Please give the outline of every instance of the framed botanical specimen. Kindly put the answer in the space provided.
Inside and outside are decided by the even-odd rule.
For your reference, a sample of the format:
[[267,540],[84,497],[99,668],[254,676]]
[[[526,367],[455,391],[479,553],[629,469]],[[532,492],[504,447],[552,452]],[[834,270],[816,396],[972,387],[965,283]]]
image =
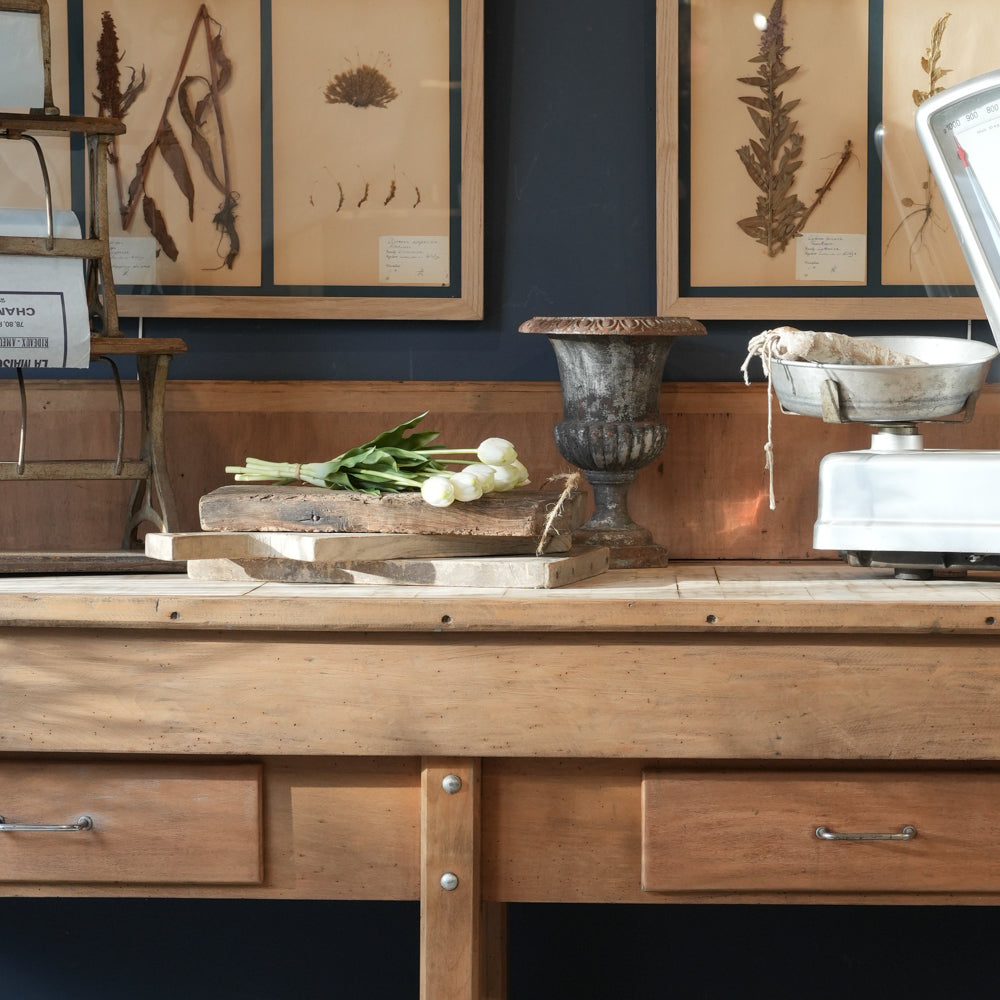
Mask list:
[[658,312],[702,318],[821,319],[982,319],[984,313],[912,126],[915,106],[943,87],[996,67],[988,39],[1000,28],[1000,10],[984,0],[959,0],[944,10],[932,0],[773,0],[762,8],[752,0],[657,0],[657,74]]
[[141,0],[50,0],[54,34],[65,24],[70,108],[74,113],[123,117],[127,129],[115,148],[109,181],[116,285],[123,315],[165,316],[468,319],[482,316],[482,0],[173,0],[168,6]]

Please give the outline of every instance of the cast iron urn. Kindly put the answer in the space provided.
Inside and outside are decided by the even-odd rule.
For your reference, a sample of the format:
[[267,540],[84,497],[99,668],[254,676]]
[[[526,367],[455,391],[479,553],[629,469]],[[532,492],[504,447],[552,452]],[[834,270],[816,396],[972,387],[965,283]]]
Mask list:
[[667,565],[667,549],[654,542],[650,531],[632,521],[627,504],[627,492],[639,469],[653,461],[663,449],[668,429],[659,416],[659,397],[666,358],[677,337],[706,334],[704,326],[695,320],[675,317],[536,317],[521,324],[520,332],[545,334],[553,346],[559,368],[564,415],[553,431],[559,454],[583,471],[594,492],[594,514],[573,536],[574,543],[609,547],[612,568],[639,568]]

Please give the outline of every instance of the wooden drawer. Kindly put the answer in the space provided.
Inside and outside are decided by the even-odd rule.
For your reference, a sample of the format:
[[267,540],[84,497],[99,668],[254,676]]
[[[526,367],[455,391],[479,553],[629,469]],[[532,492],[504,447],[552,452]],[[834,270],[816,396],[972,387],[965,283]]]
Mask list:
[[[645,771],[642,780],[642,886],[648,891],[994,892],[1000,890],[1000,775],[993,773],[943,772],[699,772]],[[910,839],[821,839],[816,830],[824,827],[831,835],[901,834],[908,825],[915,831]]]
[[91,828],[71,831],[20,830],[0,832],[0,882],[70,882],[254,884],[262,880],[261,807],[261,766],[237,765],[28,762],[1,761],[0,766],[0,812],[6,825],[73,825],[82,817],[90,817]]

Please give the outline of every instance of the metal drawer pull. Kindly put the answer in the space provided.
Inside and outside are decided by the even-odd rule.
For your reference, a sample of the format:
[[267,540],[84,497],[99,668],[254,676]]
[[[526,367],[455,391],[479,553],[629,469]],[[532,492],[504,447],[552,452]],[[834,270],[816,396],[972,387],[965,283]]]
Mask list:
[[842,833],[831,830],[824,826],[817,827],[815,831],[816,837],[823,840],[838,841],[905,841],[914,839],[918,833],[914,826],[908,824],[903,826],[900,832],[896,833]]
[[0,816],[0,832],[72,832],[85,831],[93,829],[93,822],[90,816],[85,815],[80,817],[74,824],[43,824],[21,823],[6,823],[3,816]]

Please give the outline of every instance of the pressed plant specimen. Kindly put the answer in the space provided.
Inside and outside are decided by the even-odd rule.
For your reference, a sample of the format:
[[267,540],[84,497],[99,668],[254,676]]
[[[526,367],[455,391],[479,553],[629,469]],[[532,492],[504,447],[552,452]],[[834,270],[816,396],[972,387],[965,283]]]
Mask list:
[[789,49],[784,40],[786,22],[783,11],[783,0],[775,0],[761,34],[759,52],[748,61],[757,66],[756,75],[738,78],[739,82],[757,89],[760,94],[740,95],[758,132],[758,138],[752,138],[736,152],[752,181],[761,193],[756,200],[756,214],[738,221],[741,230],[766,248],[769,257],[774,257],[783,252],[791,241],[803,231],[808,220],[837,179],[852,155],[852,140],[845,141],[837,163],[807,207],[793,190],[797,172],[803,165],[804,137],[791,113],[800,103],[799,99],[786,100],[782,88],[798,71],[800,67],[786,65],[785,56]]
[[[103,117],[124,118],[133,103],[145,87],[146,81],[145,67],[141,68],[138,77],[134,68],[129,68],[130,78],[123,90],[120,64],[125,55],[119,53],[119,41],[115,24],[110,12],[104,11],[101,20],[102,29],[97,45],[97,93],[93,95],[98,104],[98,116]],[[117,135],[110,141],[108,158],[116,184],[119,204],[123,202],[123,190],[118,152]]]
[[400,95],[396,89],[377,65],[362,64],[337,74],[325,89],[324,95],[327,102],[333,104],[344,104],[357,108],[379,108],[384,109]]
[[[222,93],[231,81],[233,69],[223,45],[221,24],[212,17],[203,3],[194,18],[174,80],[163,107],[154,136],[140,157],[125,198],[119,198],[122,228],[128,231],[140,206],[144,220],[163,252],[172,260],[176,260],[179,252],[166,221],[147,185],[149,170],[158,153],[169,167],[172,177],[187,202],[189,220],[194,218],[195,184],[183,146],[171,123],[170,115],[175,105],[187,131],[190,148],[199,161],[208,180],[223,198],[212,220],[226,246],[224,252],[220,249],[221,265],[231,269],[240,249],[235,212],[239,197],[232,187],[225,123],[222,111]],[[200,29],[204,35],[208,75],[186,72]],[[105,66],[110,56],[110,46],[105,42],[109,52],[103,57]],[[99,46],[99,67],[103,64]],[[214,123],[214,138],[209,134]]]
[[[905,195],[899,202],[907,211],[886,242],[886,253],[896,236],[915,218],[920,220],[917,230],[910,243],[909,252],[911,267],[913,254],[924,246],[928,226],[934,225],[943,231],[946,227],[938,221],[934,206],[934,181],[929,165],[921,187],[920,200]],[[941,83],[942,78],[952,70],[941,67],[943,36],[951,13],[946,13],[934,23],[931,33],[931,41],[920,61],[922,70],[926,77],[926,89],[913,89],[912,96],[914,105],[919,106],[930,97],[946,89]]]

